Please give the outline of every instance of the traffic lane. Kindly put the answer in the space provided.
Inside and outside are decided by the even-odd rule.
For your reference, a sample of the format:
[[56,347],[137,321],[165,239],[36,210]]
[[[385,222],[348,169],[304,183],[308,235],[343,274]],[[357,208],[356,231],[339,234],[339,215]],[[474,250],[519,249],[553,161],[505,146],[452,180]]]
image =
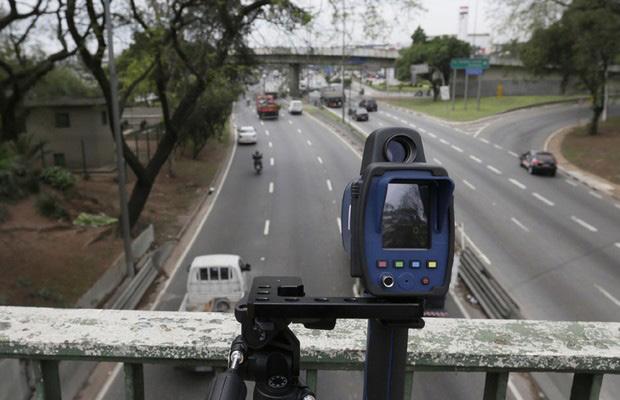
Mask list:
[[[488,180],[499,179],[494,172],[484,171],[486,175],[483,179],[474,178],[481,175],[481,170],[472,170],[470,163],[457,162],[459,158],[455,157],[450,147],[431,140],[426,142],[427,161],[445,160],[452,177],[460,180],[462,191],[458,191],[455,203],[457,208],[457,219],[473,215],[491,217],[484,226],[486,231],[492,231],[493,235],[488,235],[493,248],[506,249],[499,253],[504,265],[508,262],[513,268],[503,267],[499,279],[510,289],[526,283],[548,270],[555,268],[562,263],[590,252],[599,243],[594,243],[584,246],[580,237],[570,239],[560,236],[555,232],[568,231],[569,235],[573,232],[568,220],[549,220],[546,210],[536,203],[523,212],[523,203],[531,200],[521,193],[506,193],[504,198],[497,196],[498,184],[494,182],[488,186]],[[608,254],[598,255],[586,261],[590,265],[595,263],[603,265],[589,270],[611,270],[615,264]],[[596,314],[610,319],[610,309],[602,305],[600,294],[594,293],[587,297],[593,301],[584,303],[598,305],[602,312]],[[533,303],[530,298],[526,297],[528,309],[539,313],[541,304],[555,304],[547,301]],[[525,243],[516,249],[505,245],[521,235]],[[529,235],[515,224],[521,224],[526,220],[533,234]],[[592,308],[589,314],[578,313],[580,317],[592,318]],[[473,191],[481,192],[476,199],[470,199],[474,195]],[[466,205],[459,196],[459,192],[465,195]],[[501,235],[496,230],[503,231],[508,227],[505,235]],[[563,315],[569,319],[575,319],[575,315]],[[549,314],[558,318],[560,314],[554,312]],[[576,282],[592,282],[591,278]],[[516,195],[520,198],[516,202],[511,199]],[[502,243],[497,241],[497,237],[503,237]],[[596,281],[587,287],[593,288]],[[540,211],[532,215],[532,210]],[[538,221],[546,221],[543,225]],[[466,221],[467,225],[471,226],[470,222]]]
[[[600,232],[601,237],[620,240],[620,216],[614,201],[582,187],[575,187],[564,180],[558,179],[528,176],[523,169],[519,167],[517,157],[509,157],[505,149],[486,143],[473,140],[468,136],[445,127],[438,125],[436,129],[428,130],[420,129],[424,136],[428,136],[455,151],[453,156],[464,158],[469,162],[478,163],[480,167],[486,166],[496,172],[506,175],[508,179],[502,182],[516,193],[526,188],[533,194],[534,198],[529,199],[530,203],[535,204],[541,200],[553,203],[557,210],[561,210],[579,225],[584,220],[588,225],[588,231],[593,227]],[[392,114],[389,119],[397,119]],[[589,235],[587,231],[583,231],[583,235]],[[572,229],[579,230],[580,228],[576,226]],[[445,136],[450,136],[447,141]]]

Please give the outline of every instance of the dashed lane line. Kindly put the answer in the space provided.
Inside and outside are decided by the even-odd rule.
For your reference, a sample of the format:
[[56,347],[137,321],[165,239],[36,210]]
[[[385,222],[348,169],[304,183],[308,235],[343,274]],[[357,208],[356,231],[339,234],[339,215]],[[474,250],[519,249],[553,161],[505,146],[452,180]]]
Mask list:
[[482,160],[479,158],[473,155],[470,155],[469,158],[478,163],[482,163]]
[[476,189],[476,187],[468,181],[464,179],[462,180],[464,184],[470,188],[470,189],[475,191]]
[[574,187],[578,186],[578,183],[570,179],[566,179],[565,182],[572,186],[574,186]]
[[313,143],[309,140],[307,140],[306,142],[310,147],[312,144]]
[[451,148],[458,152],[463,153],[464,151],[463,149],[457,146],[453,145],[451,145]]
[[269,234],[270,224],[270,220],[268,219],[266,220],[265,221],[263,233],[265,237],[266,236]]
[[500,175],[503,173],[500,170],[495,167],[491,165],[487,165],[487,169],[488,169],[496,174]]
[[518,154],[512,151],[508,151],[508,155],[509,154],[514,157],[518,158],[519,157]]
[[614,246],[620,249],[620,242],[617,242],[613,245],[616,245]]
[[439,159],[435,158],[433,158],[433,160],[436,164],[441,165],[442,165],[442,163]]
[[511,221],[523,230],[523,231],[528,232],[530,231],[525,225],[515,218],[513,217],[511,217]]
[[268,147],[272,148],[273,146],[272,142],[270,140],[268,143]]
[[328,180],[327,178],[326,183],[327,187],[329,191],[333,191],[332,184],[329,178]]
[[288,123],[292,125],[293,121],[292,123],[292,119],[291,121],[289,118]]
[[598,229],[590,224],[579,218],[575,216],[571,216],[571,220],[575,222],[585,228],[592,232],[596,232],[599,230]]
[[267,136],[271,135],[270,134],[269,130],[265,130],[265,135]]
[[301,128],[300,130],[298,127],[297,132],[301,134],[302,133]]
[[275,162],[275,160],[272,156],[270,159],[270,165],[273,166],[274,166]]
[[340,234],[342,234],[342,230],[341,219],[340,217],[337,217],[337,223]]
[[274,182],[270,182],[269,185],[268,189],[269,193],[273,193],[274,191]]
[[427,132],[430,137],[433,138],[437,138],[437,135],[431,132]]
[[503,148],[502,146],[495,144],[492,146],[497,149],[502,150]]
[[509,181],[514,185],[518,187],[523,190],[525,190],[527,186],[517,180],[512,178],[510,178]]
[[589,191],[589,194],[594,197],[600,199],[604,198],[603,197],[602,195],[594,191]]
[[600,286],[596,284],[594,284],[594,287],[598,290],[606,297],[611,301],[617,306],[620,307],[620,300],[619,300],[606,290]]
[[317,159],[320,164],[323,164],[323,161],[321,157],[319,156],[317,156]]
[[489,144],[490,143],[487,139],[481,138],[479,138],[480,141],[486,144]]
[[550,206],[554,206],[555,204],[555,203],[541,195],[536,192],[533,192],[532,195],[542,202]]

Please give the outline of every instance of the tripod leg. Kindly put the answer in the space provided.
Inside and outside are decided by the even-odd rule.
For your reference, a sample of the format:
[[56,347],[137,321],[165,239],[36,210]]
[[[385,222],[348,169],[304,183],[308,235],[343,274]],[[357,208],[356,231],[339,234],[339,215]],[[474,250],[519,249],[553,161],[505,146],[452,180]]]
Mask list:
[[367,351],[364,375],[365,387],[364,400],[403,400],[404,395],[405,371],[407,352],[408,328],[385,326],[381,321],[370,319],[368,326]]

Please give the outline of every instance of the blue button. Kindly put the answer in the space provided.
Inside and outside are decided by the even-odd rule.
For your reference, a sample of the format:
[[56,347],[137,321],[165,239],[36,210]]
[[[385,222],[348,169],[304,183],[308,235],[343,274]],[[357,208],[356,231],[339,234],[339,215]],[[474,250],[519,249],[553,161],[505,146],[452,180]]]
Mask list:
[[421,265],[420,261],[416,260],[412,260],[410,263],[411,268],[420,268],[421,266]]

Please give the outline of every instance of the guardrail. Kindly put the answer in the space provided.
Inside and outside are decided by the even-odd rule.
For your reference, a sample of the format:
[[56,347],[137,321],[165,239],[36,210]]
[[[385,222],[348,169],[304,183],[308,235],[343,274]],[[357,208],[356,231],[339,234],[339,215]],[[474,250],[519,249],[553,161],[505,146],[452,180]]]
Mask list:
[[[120,310],[66,309],[15,307],[0,307],[0,358],[34,359],[42,376],[36,388],[47,399],[61,399],[61,386],[58,369],[61,360],[124,362],[126,399],[144,399],[143,365],[147,363],[190,364],[224,367],[231,340],[238,334],[239,326],[231,314],[209,313],[155,312]],[[620,374],[620,323],[531,321],[525,320],[478,320],[427,318],[424,330],[410,330],[407,361],[407,398],[411,397],[414,372],[420,371],[486,371],[484,400],[505,399],[510,372],[557,372],[574,373],[570,400],[594,400],[598,398],[604,374]],[[307,370],[307,383],[317,388],[317,370],[340,370],[363,369],[366,344],[366,321],[340,320],[333,331],[308,330],[296,324],[292,327],[301,342],[302,369]]]

